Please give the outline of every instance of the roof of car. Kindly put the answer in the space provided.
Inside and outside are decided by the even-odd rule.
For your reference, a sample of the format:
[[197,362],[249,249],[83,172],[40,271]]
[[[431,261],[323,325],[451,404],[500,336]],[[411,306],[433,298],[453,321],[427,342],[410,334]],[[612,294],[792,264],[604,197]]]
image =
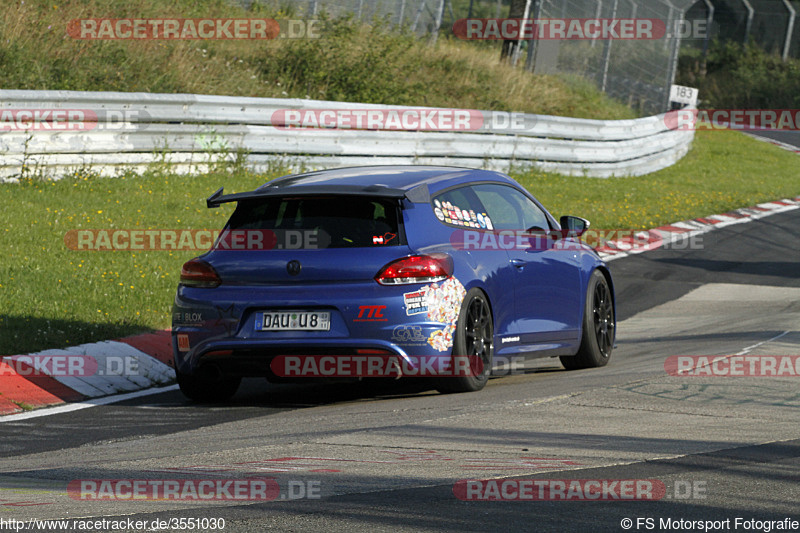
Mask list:
[[443,188],[460,182],[477,181],[511,181],[508,177],[494,171],[456,167],[434,166],[397,165],[399,166],[373,166],[338,168],[284,176],[268,182],[253,191],[222,196],[222,187],[207,199],[208,207],[218,207],[221,203],[289,194],[354,194],[396,198],[405,197],[414,202],[427,202],[431,191],[428,186],[437,185],[435,189]]
[[330,169],[281,177],[262,185],[259,189],[278,186],[283,187],[331,185],[349,185],[364,186],[381,185],[391,188],[408,190],[423,183],[431,183],[445,179],[464,177],[474,173],[481,173],[481,170],[457,167],[398,165],[399,166],[376,166],[354,167]]

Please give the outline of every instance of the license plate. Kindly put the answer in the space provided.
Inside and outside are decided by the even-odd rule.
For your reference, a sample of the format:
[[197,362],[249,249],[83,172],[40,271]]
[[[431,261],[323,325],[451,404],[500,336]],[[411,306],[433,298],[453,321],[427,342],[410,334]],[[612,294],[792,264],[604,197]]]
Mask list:
[[330,312],[318,311],[269,311],[257,316],[257,327],[262,331],[330,331]]

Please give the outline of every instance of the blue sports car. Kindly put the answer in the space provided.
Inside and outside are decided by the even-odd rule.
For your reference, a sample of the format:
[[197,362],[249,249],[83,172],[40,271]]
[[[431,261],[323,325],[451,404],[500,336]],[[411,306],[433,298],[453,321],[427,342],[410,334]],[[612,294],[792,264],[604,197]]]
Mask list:
[[558,222],[534,197],[507,175],[487,170],[425,166],[375,166],[326,170],[277,178],[250,192],[224,195],[222,188],[206,200],[209,208],[236,201],[238,205],[210,251],[184,264],[173,308],[172,338],[177,379],[183,394],[196,401],[221,401],[234,395],[243,377],[282,378],[274,362],[292,356],[340,359],[356,356],[393,358],[414,369],[428,358],[439,361],[468,356],[471,372],[445,372],[434,381],[440,392],[461,392],[482,390],[498,359],[557,356],[568,370],[607,365],[614,345],[616,320],[613,283],[606,265],[592,249],[575,238],[589,226],[587,220],[565,215]]

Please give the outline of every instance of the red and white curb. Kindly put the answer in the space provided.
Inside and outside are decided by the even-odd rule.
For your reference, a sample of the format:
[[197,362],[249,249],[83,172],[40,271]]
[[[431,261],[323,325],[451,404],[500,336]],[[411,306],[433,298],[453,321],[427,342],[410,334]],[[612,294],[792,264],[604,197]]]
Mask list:
[[[119,401],[147,393],[147,389],[172,384],[175,380],[172,358],[172,345],[170,329],[111,341],[84,344],[60,350],[45,350],[34,354],[7,356],[0,359],[0,415],[5,415],[1,421],[19,420],[40,415],[33,412],[23,412],[34,408],[61,405],[60,408],[45,410],[50,414]],[[722,214],[685,221],[637,233],[629,238],[606,242],[596,250],[607,261],[660,248],[682,239],[731,225],[745,223],[778,213],[800,208],[800,196],[795,198],[764,203]],[[97,363],[96,370],[88,375],[64,375],[53,371],[47,363],[47,356],[89,356]]]
[[[8,415],[39,407],[50,406],[142,390],[174,383],[175,373],[172,367],[172,351],[170,330],[109,341],[84,344],[63,349],[52,349],[24,355],[6,356],[0,360],[0,415]],[[83,363],[80,356],[91,361],[91,371],[71,371],[72,367],[67,368],[67,361]]]
[[677,242],[685,242],[692,237],[712,231],[719,228],[748,222],[779,213],[794,210],[800,208],[800,196],[793,199],[786,199],[759,204],[752,207],[739,209],[718,215],[713,215],[675,223],[653,229],[637,232],[618,240],[607,241],[595,249],[605,261],[610,261],[631,255],[645,252],[668,246]]

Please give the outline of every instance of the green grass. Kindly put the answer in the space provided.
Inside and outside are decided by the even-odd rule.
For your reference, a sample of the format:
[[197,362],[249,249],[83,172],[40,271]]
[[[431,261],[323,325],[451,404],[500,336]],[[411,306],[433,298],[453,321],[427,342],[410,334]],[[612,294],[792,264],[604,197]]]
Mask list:
[[24,402],[12,400],[9,399],[9,401],[17,405],[24,412],[31,411],[35,409],[35,407],[31,405]]
[[[0,211],[0,244],[4,253],[0,268],[0,353],[5,355],[108,339],[169,327],[171,306],[182,263],[196,255],[191,252],[152,251],[136,253],[121,251],[74,251],[67,248],[63,239],[68,230],[86,228],[154,229],[220,229],[233,207],[229,206],[208,210],[203,200],[223,184],[228,192],[248,190],[283,173],[278,169],[266,174],[221,171],[197,176],[176,176],[157,169],[144,175],[104,179],[88,176],[69,177],[53,183],[27,179],[17,184],[0,185],[5,208]],[[589,218],[598,229],[646,228],[800,194],[800,166],[796,155],[728,130],[698,132],[693,150],[675,166],[645,177],[605,179],[579,178],[532,172],[514,175],[556,215],[575,214]]]
[[413,34],[395,31],[379,21],[364,25],[349,19],[328,20],[320,25],[320,39],[230,40],[208,41],[144,40],[76,40],[65,34],[69,20],[96,17],[124,18],[203,17],[235,18],[266,17],[278,19],[298,18],[286,1],[281,9],[276,2],[254,2],[250,12],[228,0],[89,0],[67,3],[39,0],[16,1],[0,10],[0,69],[3,89],[68,90],[217,94],[239,96],[303,98],[396,105],[413,105],[521,112],[609,119],[635,117],[634,111],[598,92],[552,76],[536,76],[499,61],[499,43],[492,47],[442,37],[433,48],[427,39],[418,39]]

